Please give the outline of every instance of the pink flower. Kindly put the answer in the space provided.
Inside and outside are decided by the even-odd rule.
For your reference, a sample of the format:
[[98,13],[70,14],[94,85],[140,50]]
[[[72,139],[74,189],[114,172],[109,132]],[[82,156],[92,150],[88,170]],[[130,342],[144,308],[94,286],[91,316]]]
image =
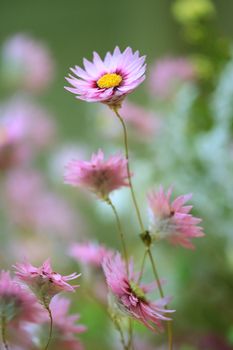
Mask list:
[[77,286],[71,286],[67,281],[73,280],[80,276],[75,273],[67,276],[63,276],[58,273],[53,271],[51,267],[50,261],[49,259],[44,262],[42,266],[38,268],[33,266],[29,262],[19,263],[14,266],[16,270],[16,274],[20,280],[24,281],[44,304],[48,305],[52,297],[60,292],[64,291],[73,292]]
[[84,161],[74,160],[68,163],[65,176],[65,182],[74,186],[81,186],[85,187],[96,194],[99,197],[104,200],[108,197],[109,193],[124,186],[128,186],[127,173],[127,160],[120,155],[111,156],[108,160],[104,160],[104,154],[100,149],[97,153],[92,155],[91,161]]
[[0,112],[0,170],[7,170],[13,167],[26,163],[39,151],[50,145],[54,139],[55,133],[55,126],[51,117],[46,111],[33,104],[21,99],[14,99],[1,107]]
[[74,231],[72,227],[79,225],[83,231],[84,225],[82,218],[73,209],[66,200],[57,194],[50,191],[40,173],[32,170],[19,170],[17,171],[11,171],[6,178],[4,186],[4,195],[6,200],[5,207],[10,220],[19,227],[24,230],[46,235],[51,234],[62,236],[72,236]]
[[201,222],[201,219],[194,217],[190,213],[192,206],[183,206],[187,201],[191,199],[192,195],[190,194],[179,196],[172,203],[171,200],[172,189],[170,187],[166,194],[161,185],[158,192],[151,192],[148,197],[150,210],[152,215],[152,222],[151,226],[152,238],[157,240],[166,239],[171,243],[175,245],[180,245],[191,250],[195,247],[190,240],[195,237],[200,237],[204,236],[202,229],[203,228],[197,225]]
[[9,83],[20,88],[26,89],[31,92],[37,92],[45,89],[50,83],[53,78],[54,72],[54,63],[47,48],[41,43],[24,34],[17,34],[6,41],[3,47],[3,60],[5,76]]
[[112,55],[108,52],[103,61],[95,51],[93,54],[93,63],[92,63],[85,59],[83,60],[85,71],[78,66],[74,68],[70,68],[74,75],[75,76],[70,75],[66,79],[73,87],[66,87],[67,90],[75,94],[78,99],[84,100],[90,102],[100,102],[108,104],[110,106],[120,106],[122,101],[126,95],[132,92],[145,78],[145,71],[146,65],[144,64],[145,56],[139,57],[139,53],[137,50],[134,54],[131,48],[127,47],[122,54],[118,47],[116,47]]
[[21,322],[37,322],[38,318],[41,317],[42,310],[35,297],[27,290],[20,285],[15,279],[11,278],[9,272],[1,271],[0,274],[0,318],[3,312],[7,323],[18,327]]
[[71,246],[69,252],[70,256],[72,257],[79,262],[86,265],[86,264],[91,265],[97,267],[101,266],[103,259],[109,252],[104,246],[93,242],[88,242],[84,243],[76,243]]
[[155,63],[151,70],[150,79],[150,89],[154,95],[156,95],[161,98],[169,98],[175,91],[180,84],[187,81],[191,81],[195,78],[196,74],[194,65],[186,58],[179,57],[177,58],[166,58],[162,59]]
[[162,330],[162,321],[171,320],[166,315],[166,314],[174,311],[165,309],[165,307],[171,298],[166,297],[153,302],[147,299],[147,295],[154,287],[152,284],[148,285],[139,285],[137,281],[137,275],[134,274],[133,269],[133,263],[129,263],[129,276],[127,276],[126,266],[118,252],[115,256],[105,258],[103,262],[103,268],[109,289],[114,296],[119,309],[121,310],[129,316],[134,318],[153,331]]

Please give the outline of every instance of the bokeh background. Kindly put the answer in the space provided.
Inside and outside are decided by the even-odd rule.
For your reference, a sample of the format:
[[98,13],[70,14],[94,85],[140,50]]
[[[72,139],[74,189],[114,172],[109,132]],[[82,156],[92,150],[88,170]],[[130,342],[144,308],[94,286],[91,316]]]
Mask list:
[[[102,310],[87,294],[86,287],[96,293],[102,278],[100,270],[96,281],[90,268],[72,260],[68,253],[71,242],[97,241],[113,248],[119,248],[113,217],[108,207],[82,191],[63,184],[64,164],[74,156],[88,159],[92,153],[101,148],[108,154],[123,149],[121,131],[107,107],[78,101],[63,88],[70,67],[82,64],[83,56],[91,60],[93,51],[97,51],[103,57],[107,51],[112,51],[117,44],[122,50],[129,46],[147,56],[148,70],[147,79],[128,100],[143,108],[128,120],[134,181],[144,216],[144,221],[148,223],[146,195],[151,188],[156,188],[161,184],[166,188],[172,184],[176,195],[193,192],[194,214],[202,218],[206,237],[197,241],[195,252],[160,243],[154,250],[160,273],[167,281],[165,285],[166,293],[173,296],[172,307],[177,310],[174,319],[175,338],[177,349],[188,350],[203,349],[210,350],[233,349],[233,242],[232,238],[233,166],[233,69],[232,46],[233,32],[232,17],[233,5],[232,1],[182,0],[108,1],[79,1],[35,2],[22,0],[14,3],[5,0],[1,0],[0,9],[1,76],[0,81],[0,119],[7,113],[16,115],[21,107],[22,113],[37,114],[24,105],[29,103],[43,109],[44,120],[48,117],[52,125],[43,127],[39,117],[36,124],[31,123],[27,145],[33,151],[29,161],[1,170],[1,205],[0,260],[1,268],[8,269],[16,261],[27,255],[36,265],[50,256],[56,269],[66,272],[83,270],[83,285],[72,299],[73,312],[79,312],[88,330],[81,338],[87,349],[119,349],[117,337]],[[4,46],[10,38],[20,32],[44,44],[50,52],[54,67],[54,73],[49,86],[36,93],[19,87],[19,75],[4,57]],[[134,236],[139,232],[127,189],[113,195],[113,199],[128,230],[128,243],[132,255],[141,258],[143,246]],[[166,336],[154,336],[136,324],[137,333],[146,341],[137,348],[148,349],[163,346]],[[30,210],[37,197],[43,192],[48,195],[38,200],[36,225]],[[192,73],[184,74],[186,63]],[[149,132],[142,127],[149,122]],[[146,273],[150,279],[151,273],[148,265]],[[45,140],[47,131],[47,141],[41,146],[40,140]],[[39,69],[40,62],[33,69]]]

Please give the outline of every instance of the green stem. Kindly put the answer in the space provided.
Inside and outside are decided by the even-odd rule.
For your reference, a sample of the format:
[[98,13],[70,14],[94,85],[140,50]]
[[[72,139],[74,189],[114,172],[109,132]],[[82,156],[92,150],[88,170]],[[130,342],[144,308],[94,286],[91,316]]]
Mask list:
[[[150,248],[146,248],[148,249],[148,253],[149,257],[152,267],[153,272],[157,282],[159,291],[161,298],[164,298],[164,294],[163,291],[159,278],[155,263],[152,255],[151,250]],[[172,322],[170,321],[168,321],[166,322],[167,326],[168,339],[169,345],[169,350],[172,350],[173,348],[173,335]]]
[[46,309],[48,313],[50,321],[49,334],[48,340],[46,345],[44,349],[44,350],[48,350],[50,343],[51,339],[52,339],[53,323],[52,313],[50,308],[49,306],[45,301],[44,306]]
[[145,265],[146,259],[148,252],[148,248],[146,248],[146,249],[143,256],[141,267],[138,279],[138,282],[136,283],[140,284],[143,274]]
[[133,334],[133,323],[132,319],[129,319],[129,338],[128,345],[128,349],[134,350]]
[[121,223],[120,218],[118,214],[117,210],[110,198],[107,198],[106,202],[109,204],[112,209],[115,216],[116,221],[118,230],[120,237],[121,242],[124,256],[126,263],[127,276],[128,274],[129,276],[129,269],[128,264],[129,260],[127,250],[125,241],[124,234]]
[[9,350],[9,348],[6,337],[6,319],[4,314],[3,313],[1,320],[1,330],[2,340],[5,350]]
[[121,343],[123,347],[124,350],[129,350],[128,346],[125,342],[124,335],[121,327],[117,319],[112,319],[113,322],[115,326],[117,331],[119,332],[120,336]]
[[[127,162],[127,172],[130,189],[132,198],[136,212],[138,220],[142,233],[146,232],[145,231],[139,207],[137,201],[133,186],[131,179],[130,167],[129,160],[129,154],[128,139],[126,126],[123,119],[119,113],[117,107],[113,108],[113,109],[123,128],[124,138],[125,155]],[[164,297],[164,294],[162,288],[157,271],[153,257],[151,253],[150,247],[147,247],[147,251],[151,263],[153,272],[158,285],[159,291],[162,298]],[[169,345],[169,350],[172,350],[173,346],[172,328],[171,323],[170,321],[167,322],[167,326]],[[145,257],[147,254],[145,254],[143,260],[142,268],[141,270],[143,274],[143,270],[145,262]]]
[[145,231],[139,208],[134,190],[132,183],[131,176],[129,160],[129,154],[128,139],[126,126],[123,119],[120,115],[117,108],[115,108],[113,109],[117,117],[121,123],[123,128],[124,136],[125,156],[125,157],[127,161],[127,172],[130,189],[132,198],[136,212],[139,224],[142,231],[143,232]]
[[87,293],[86,294],[87,298],[88,297],[99,306],[100,306],[102,310],[103,310],[113,323],[117,331],[119,332],[120,336],[120,340],[124,350],[128,350],[127,345],[125,341],[123,332],[119,323],[117,319],[112,316],[105,306],[105,304],[99,299],[95,296],[89,288],[86,288]]

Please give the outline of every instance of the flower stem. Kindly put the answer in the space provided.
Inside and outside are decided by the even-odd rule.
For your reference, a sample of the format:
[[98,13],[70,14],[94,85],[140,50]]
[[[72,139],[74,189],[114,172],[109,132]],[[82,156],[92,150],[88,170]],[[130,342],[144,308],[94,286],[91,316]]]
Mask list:
[[106,202],[109,204],[112,209],[115,216],[116,221],[118,230],[120,237],[120,238],[122,245],[123,252],[126,263],[127,276],[129,273],[128,268],[128,264],[129,260],[126,245],[124,235],[121,223],[120,218],[118,214],[117,210],[110,198],[107,198]]
[[9,348],[6,337],[6,319],[4,314],[3,313],[1,320],[1,330],[2,340],[5,350],[9,350]]
[[148,252],[148,248],[146,248],[143,256],[141,267],[138,279],[138,282],[136,283],[140,284],[143,274],[145,265],[146,259]]
[[[157,282],[159,291],[161,298],[164,298],[164,294],[163,291],[159,278],[155,263],[152,255],[151,250],[150,248],[147,248],[149,257],[152,267],[153,272]],[[167,326],[168,339],[169,345],[169,350],[172,350],[173,348],[173,337],[172,322],[170,321],[168,321],[166,322]]]
[[51,310],[48,304],[45,301],[44,306],[46,309],[48,313],[50,321],[49,334],[48,340],[46,345],[44,349],[44,350],[48,350],[50,342],[52,338],[53,324],[53,319]]
[[[129,152],[128,139],[126,126],[123,119],[119,113],[117,107],[113,108],[113,109],[123,128],[124,138],[125,156],[127,160],[127,172],[128,178],[131,194],[135,209],[137,217],[142,233],[146,232],[143,223],[139,207],[137,201],[133,186],[131,179],[130,167],[129,160]],[[157,271],[153,257],[151,253],[150,247],[147,247],[146,251],[144,255],[141,271],[139,278],[141,279],[144,267],[146,255],[148,253],[154,275],[157,282],[160,294],[163,299],[164,295],[163,290],[162,288]],[[169,345],[169,350],[172,350],[173,346],[172,326],[170,321],[168,321],[167,324],[168,337]]]
[[132,183],[130,169],[129,158],[129,154],[128,139],[126,126],[123,119],[120,115],[117,108],[115,108],[113,109],[117,117],[120,121],[122,125],[124,134],[124,141],[125,151],[125,155],[127,162],[127,172],[130,189],[132,198],[136,212],[139,224],[142,231],[143,232],[145,231],[139,208],[134,190]]

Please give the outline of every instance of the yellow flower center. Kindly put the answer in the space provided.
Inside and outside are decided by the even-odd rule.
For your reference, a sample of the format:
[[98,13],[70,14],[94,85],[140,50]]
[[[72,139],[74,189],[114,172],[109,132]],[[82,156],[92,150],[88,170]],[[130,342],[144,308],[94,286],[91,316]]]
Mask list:
[[100,79],[98,79],[97,83],[98,87],[102,89],[107,88],[111,88],[119,86],[122,80],[122,78],[119,74],[113,73],[106,73],[108,74],[104,74]]
[[141,287],[138,284],[133,281],[130,281],[130,286],[132,290],[132,291],[139,299],[144,300],[145,300],[145,294]]

